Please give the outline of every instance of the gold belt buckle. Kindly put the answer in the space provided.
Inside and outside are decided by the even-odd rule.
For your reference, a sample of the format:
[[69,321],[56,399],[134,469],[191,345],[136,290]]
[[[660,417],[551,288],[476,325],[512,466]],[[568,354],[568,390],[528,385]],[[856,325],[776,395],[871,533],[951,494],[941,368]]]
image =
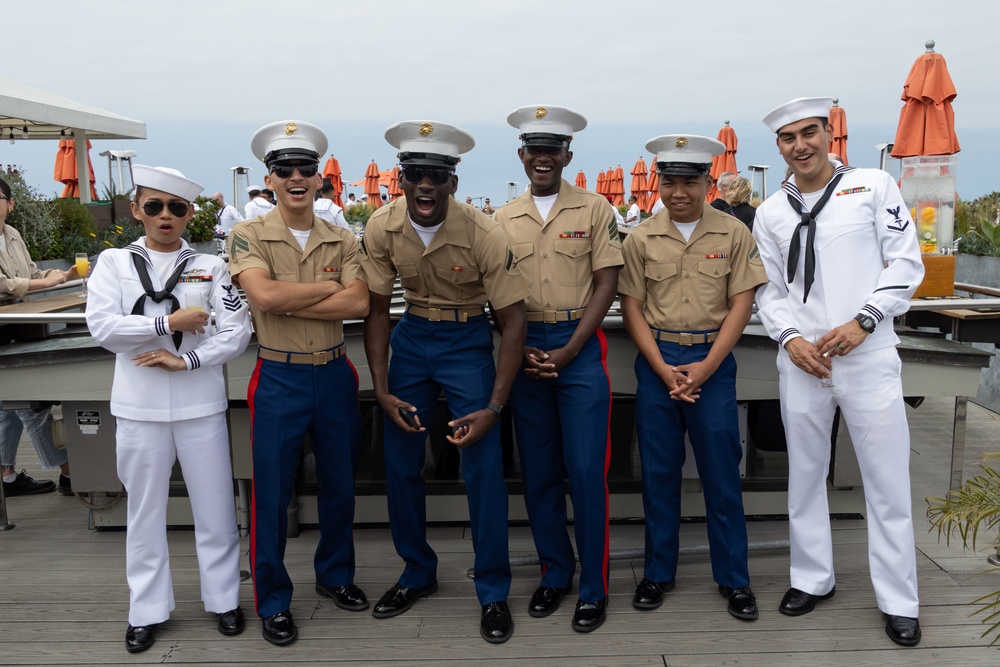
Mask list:
[[557,323],[557,311],[553,310],[542,310],[542,319],[543,323]]
[[682,346],[694,346],[694,334],[686,333],[678,333],[678,344]]
[[439,308],[427,308],[428,313],[427,320],[434,322],[440,322],[442,310]]
[[329,351],[321,351],[319,352],[312,352],[312,365],[316,366],[319,365],[325,365],[329,361],[328,357]]
[[467,323],[469,315],[468,311],[456,311],[456,320],[461,323]]

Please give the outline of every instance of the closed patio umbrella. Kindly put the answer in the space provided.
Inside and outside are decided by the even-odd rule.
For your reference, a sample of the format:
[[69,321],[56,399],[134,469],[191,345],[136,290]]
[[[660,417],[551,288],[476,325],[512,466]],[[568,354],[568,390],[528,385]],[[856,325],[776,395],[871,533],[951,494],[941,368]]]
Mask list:
[[390,173],[390,180],[387,187],[387,193],[389,197],[389,201],[394,201],[404,195],[399,185],[399,178],[400,170],[397,164]]
[[647,207],[648,194],[647,189],[647,166],[644,160],[640,157],[634,165],[631,171],[632,178],[630,188],[630,194],[637,197],[637,205],[644,211]]
[[575,183],[576,187],[580,188],[585,189],[587,188],[587,184],[586,177],[582,170],[577,173]]
[[[713,179],[717,181],[723,173],[730,172],[734,174],[738,173],[735,155],[738,147],[738,141],[735,131],[730,125],[730,121],[726,119],[724,127],[720,129],[716,139],[725,145],[725,152],[713,158],[712,167],[710,173]],[[719,196],[717,187],[714,183],[706,197],[706,201],[710,202]]]
[[607,195],[607,181],[605,173],[603,171],[599,171],[596,181],[595,191],[599,194],[603,195]]
[[624,173],[623,168],[619,165],[613,172],[612,178],[613,192],[611,193],[613,197],[612,205],[621,206],[625,204],[624,193]]
[[841,157],[844,165],[848,165],[847,146],[848,133],[847,128],[846,114],[843,108],[838,105],[839,100],[834,98],[834,103],[830,110],[828,121],[832,128],[832,132],[829,144],[828,151]]
[[339,163],[331,154],[324,167],[323,174],[324,179],[329,179],[334,189],[335,198],[334,203],[343,208],[343,204],[341,199],[341,195],[343,190],[342,175]]
[[[60,140],[54,172],[57,181],[63,183],[65,186],[59,198],[80,198],[80,191],[76,159],[76,148],[73,140]],[[89,156],[89,151],[92,143],[88,140],[86,145],[88,150],[87,161],[88,165],[91,200],[97,200],[97,195],[95,186],[96,180],[92,163]]]
[[648,208],[644,209],[647,213],[651,213],[656,201],[660,199],[658,188],[659,188],[658,172],[656,170],[656,159],[654,155],[650,160],[647,181],[647,187],[649,195],[647,201]]
[[899,158],[916,156],[951,155],[961,151],[954,128],[954,114],[952,103],[957,94],[944,58],[933,50],[934,42],[929,40],[926,44],[926,52],[917,58],[905,81],[901,98],[905,102],[901,111],[891,156]]
[[363,190],[368,198],[368,203],[377,208],[382,207],[381,196],[379,186],[380,172],[376,163],[373,159],[367,168],[363,185]]

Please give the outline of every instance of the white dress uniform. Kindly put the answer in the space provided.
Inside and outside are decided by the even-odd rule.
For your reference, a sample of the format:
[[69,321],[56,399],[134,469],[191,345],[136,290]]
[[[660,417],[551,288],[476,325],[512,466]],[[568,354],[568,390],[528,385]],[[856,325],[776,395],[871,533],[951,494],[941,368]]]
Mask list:
[[314,201],[314,212],[317,216],[330,223],[346,229],[350,229],[343,212],[343,209],[332,201],[324,197]]
[[228,236],[236,222],[242,221],[243,217],[239,213],[236,208],[229,204],[225,204],[225,205],[218,215],[220,229],[224,235]]
[[239,548],[225,412],[228,404],[221,366],[243,352],[251,335],[248,311],[231,283],[225,262],[218,257],[193,252],[183,240],[174,267],[187,260],[186,268],[173,292],[184,308],[185,294],[198,293],[207,310],[215,312],[216,332],[185,333],[176,354],[185,360],[188,372],[170,372],[157,368],[136,367],[132,357],[145,351],[176,348],[167,321],[170,299],[157,303],[147,296],[142,315],[131,314],[136,301],[145,293],[132,260],[134,254],[143,258],[154,290],[162,290],[164,282],[153,268],[144,236],[125,248],[102,251],[88,284],[87,323],[91,334],[102,346],[117,354],[110,409],[117,418],[118,474],[128,492],[127,577],[130,590],[129,624],[144,627],[165,621],[174,605],[166,536],[166,514],[170,475],[175,459],[180,460],[193,512],[202,597],[207,612],[224,613],[239,606]]
[[269,202],[261,196],[259,196],[250,200],[245,206],[245,213],[244,220],[250,220],[265,215],[274,208],[274,205]]
[[[879,608],[886,614],[916,618],[918,614],[917,581],[909,479],[909,441],[900,374],[901,364],[895,346],[900,341],[893,330],[892,318],[904,313],[924,274],[914,225],[892,176],[880,170],[837,166],[834,173],[843,176],[817,217],[815,239],[815,281],[804,299],[804,251],[789,283],[786,273],[790,243],[801,220],[787,198],[795,197],[806,211],[812,206],[797,188],[794,177],[758,208],[753,229],[769,282],[756,293],[759,316],[769,335],[779,343],[779,385],[789,458],[788,500],[791,546],[791,586],[812,595],[825,595],[835,586],[832,543],[826,487],[831,452],[830,439],[835,410],[839,405],[854,444],[861,470],[867,506],[870,570]],[[815,343],[819,328],[837,327],[861,313],[871,316],[877,324],[874,333],[848,355],[833,357],[833,388],[817,387],[817,378],[795,367],[783,345],[799,335]]]

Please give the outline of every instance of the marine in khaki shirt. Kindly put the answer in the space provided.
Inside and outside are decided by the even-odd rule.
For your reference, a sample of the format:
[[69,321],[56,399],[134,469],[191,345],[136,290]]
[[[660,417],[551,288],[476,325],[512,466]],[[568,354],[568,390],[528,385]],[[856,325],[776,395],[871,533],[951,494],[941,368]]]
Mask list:
[[[384,414],[384,440],[388,505],[394,545],[405,566],[397,582],[375,604],[372,616],[385,619],[404,613],[418,600],[437,590],[437,558],[426,537],[425,489],[422,474],[429,422],[442,392],[453,417],[445,446],[459,446],[475,547],[475,587],[481,609],[480,634],[490,644],[508,641],[515,627],[507,602],[511,580],[507,536],[507,498],[500,452],[499,418],[518,368],[525,337],[524,298],[529,294],[501,227],[475,208],[455,201],[459,155],[472,149],[475,140],[459,127],[435,121],[409,121],[395,124],[386,131],[386,140],[398,149],[403,197],[375,213],[368,221],[362,245],[364,279],[368,285],[372,309],[365,321],[365,347],[376,398]],[[393,283],[397,273],[404,288],[408,310],[392,330],[388,313]],[[501,341],[495,368],[492,331],[483,309],[490,300]]]
[[704,136],[668,135],[648,141],[646,148],[656,154],[660,196],[666,208],[632,231],[623,244],[625,264],[619,285],[624,322],[639,352],[636,362],[636,430],[642,467],[643,498],[646,515],[646,549],[643,576],[633,596],[633,607],[645,611],[661,606],[664,595],[673,589],[677,575],[682,469],[685,457],[685,434],[689,435],[704,492],[712,572],[730,615],[745,621],[758,618],[757,600],[750,586],[745,518],[743,511],[739,465],[742,455],[736,401],[736,363],[732,351],[749,320],[755,288],[767,281],[752,235],[741,222],[710,207],[705,201],[712,180],[709,173],[713,156],[723,153],[724,144]]

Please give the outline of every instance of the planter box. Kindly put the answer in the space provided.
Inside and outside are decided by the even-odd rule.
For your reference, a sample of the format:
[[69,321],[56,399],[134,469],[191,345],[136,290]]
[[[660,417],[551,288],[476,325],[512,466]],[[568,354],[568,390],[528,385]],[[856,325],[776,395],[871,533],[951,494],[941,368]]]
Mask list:
[[956,256],[955,277],[957,282],[985,286],[1000,289],[1000,257],[990,257],[962,254]]
[[922,282],[914,294],[914,298],[934,296],[951,296],[954,292],[956,259],[954,255],[938,255],[924,254],[922,258],[925,270],[925,274]]

